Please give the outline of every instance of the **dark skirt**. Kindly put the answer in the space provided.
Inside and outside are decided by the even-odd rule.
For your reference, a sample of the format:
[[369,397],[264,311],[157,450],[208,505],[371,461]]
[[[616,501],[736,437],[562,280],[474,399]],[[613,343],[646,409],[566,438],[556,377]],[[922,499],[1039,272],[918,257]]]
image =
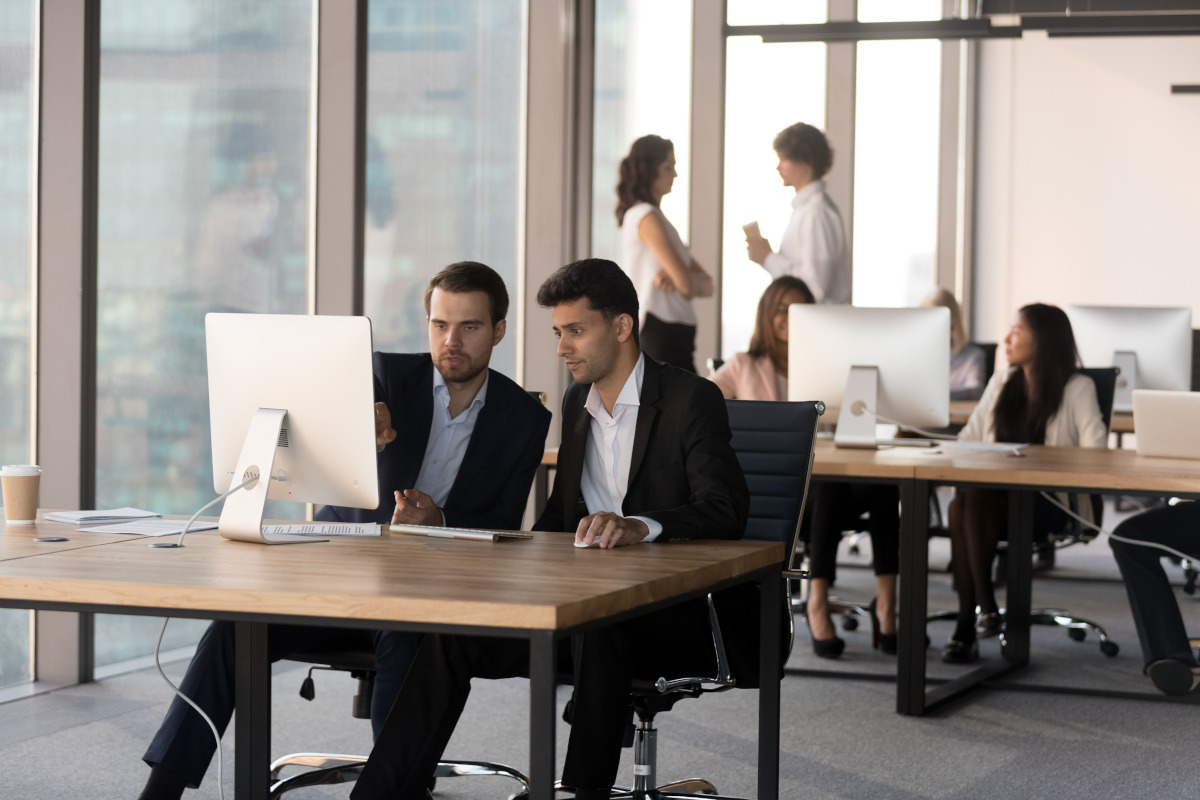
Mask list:
[[640,346],[645,353],[655,360],[696,373],[694,362],[695,338],[696,326],[687,324],[665,322],[647,312],[640,334]]

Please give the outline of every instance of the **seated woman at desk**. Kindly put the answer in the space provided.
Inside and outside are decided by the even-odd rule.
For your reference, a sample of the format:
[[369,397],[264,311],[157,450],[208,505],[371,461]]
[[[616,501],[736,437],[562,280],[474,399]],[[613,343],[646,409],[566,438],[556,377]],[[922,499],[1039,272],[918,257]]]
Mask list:
[[938,287],[921,301],[920,307],[946,307],[950,312],[950,384],[951,400],[976,400],[982,395],[986,380],[985,352],[978,346],[967,341],[965,326],[961,310],[953,293],[943,287]]
[[[810,506],[812,510],[809,538],[809,558],[812,577],[806,609],[815,655],[835,659],[844,651],[845,641],[836,635],[829,608],[828,593],[835,576],[837,552],[843,530],[853,526],[864,511],[868,511],[877,585],[876,616],[874,622],[875,644],[889,654],[896,653],[895,606],[899,525],[898,496],[894,487],[823,482],[813,486]],[[770,284],[758,303],[756,323],[748,352],[736,354],[711,376],[727,399],[786,401],[787,397],[788,335],[788,306],[797,303],[814,303],[813,297],[804,281],[793,276],[782,276]]]
[[[1038,303],[1022,307],[1004,341],[1007,369],[996,372],[958,438],[962,441],[1027,443],[1051,446],[1107,447],[1107,433],[1092,380],[1077,371],[1079,359],[1070,322],[1061,308]],[[948,519],[955,587],[960,605],[954,633],[941,652],[944,663],[968,663],[978,658],[977,636],[992,636],[1000,632],[1001,622],[990,573],[998,542],[1007,525],[1007,494],[1002,490],[961,488],[950,506]],[[1067,514],[1040,496],[1034,501],[1034,530],[1053,530],[1067,524]]]
[[791,304],[814,304],[813,296],[804,281],[793,276],[783,276],[773,281],[763,293],[758,304],[755,325],[748,351],[735,354],[709,377],[720,387],[726,399],[778,401],[787,399],[788,335],[788,309]]

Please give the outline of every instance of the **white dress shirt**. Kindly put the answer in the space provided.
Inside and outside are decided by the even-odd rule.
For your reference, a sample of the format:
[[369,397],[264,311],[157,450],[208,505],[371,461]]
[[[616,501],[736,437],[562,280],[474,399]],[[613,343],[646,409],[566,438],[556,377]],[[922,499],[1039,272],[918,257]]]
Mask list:
[[795,193],[791,203],[793,210],[777,252],[769,254],[762,265],[773,278],[790,275],[800,278],[807,284],[817,303],[832,304],[848,304],[851,299],[851,279],[844,230],[840,215],[833,201],[826,194],[823,180],[814,180]]
[[[581,478],[581,493],[590,514],[607,511],[623,516],[623,501],[627,492],[644,372],[644,355],[640,355],[634,368],[620,392],[611,415],[606,409],[595,385],[591,387],[584,406],[592,417]],[[661,532],[662,524],[648,517],[635,516],[629,518],[641,520],[648,526],[649,534],[643,541],[653,541]]]
[[456,478],[480,412],[485,404],[489,378],[486,378],[470,406],[456,417],[451,418],[449,412],[450,394],[442,375],[434,367],[433,374],[433,412],[429,437],[421,467],[414,488],[429,495],[440,509],[445,503]]

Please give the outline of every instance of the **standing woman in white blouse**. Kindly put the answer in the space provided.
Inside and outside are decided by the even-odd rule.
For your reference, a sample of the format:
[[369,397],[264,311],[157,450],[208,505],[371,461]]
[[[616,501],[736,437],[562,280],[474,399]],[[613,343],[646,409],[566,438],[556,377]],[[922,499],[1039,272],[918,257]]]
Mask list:
[[[958,438],[965,441],[1027,443],[1058,447],[1107,447],[1108,432],[1101,414],[1093,381],[1078,370],[1079,358],[1069,319],[1059,307],[1038,303],[1022,307],[1004,343],[1008,369],[995,373]],[[999,634],[1002,626],[991,576],[997,542],[1007,525],[1007,493],[1002,490],[968,488],[959,490],[949,509],[948,519],[955,587],[959,604],[955,632],[942,651],[942,660],[948,663],[967,663],[978,659],[978,638]],[[1045,531],[1059,529],[1068,521],[1066,513],[1039,495],[1034,502],[1033,529]],[[1090,503],[1080,503],[1080,513],[1090,517]]]
[[621,233],[622,266],[629,275],[637,291],[641,314],[640,342],[642,350],[652,358],[695,373],[694,359],[696,319],[690,298],[712,296],[713,281],[691,256],[675,228],[660,211],[661,198],[671,191],[676,175],[676,161],[672,142],[656,135],[648,135],[637,139],[620,165],[616,214]]
[[747,230],[747,248],[749,259],[760,265],[774,278],[791,275],[802,279],[810,289],[817,302],[823,304],[848,304],[851,299],[851,278],[843,224],[838,209],[826,193],[823,178],[832,165],[832,152],[824,133],[811,125],[796,123],[777,134],[772,145],[779,159],[777,170],[785,185],[795,189],[791,216],[781,240],[778,252],[773,252],[770,243],[760,235]]

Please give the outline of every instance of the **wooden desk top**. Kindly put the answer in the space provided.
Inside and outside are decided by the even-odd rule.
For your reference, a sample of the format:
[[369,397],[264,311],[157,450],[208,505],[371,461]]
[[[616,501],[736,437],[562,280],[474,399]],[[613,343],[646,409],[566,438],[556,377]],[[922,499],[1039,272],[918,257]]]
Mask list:
[[223,540],[214,530],[189,534],[182,549],[153,549],[142,539],[0,562],[0,598],[37,602],[259,614],[554,630],[575,625],[665,599],[782,562],[783,545],[757,542],[710,541],[626,547],[614,550],[576,549],[569,533],[537,533],[532,540],[485,542],[439,539],[387,533],[378,538],[345,537],[318,543],[269,546]]
[[831,439],[819,438],[816,442],[813,475],[819,477],[855,477],[903,480],[915,478],[915,469],[918,464],[923,464],[928,457],[929,448],[896,447],[876,450],[836,447]]
[[[38,520],[34,525],[18,526],[7,526],[0,519],[0,561],[37,556],[127,541],[132,537],[127,535],[113,534],[87,533],[77,531],[74,525],[51,522],[42,519],[43,510],[38,510]],[[61,536],[69,540],[62,542],[34,542],[35,537]]]
[[1019,458],[996,452],[945,449],[926,453],[922,464],[917,466],[915,476],[919,479],[950,482],[962,481],[1031,486],[1056,487],[1114,492],[1193,494],[1200,493],[1200,461],[1139,456],[1134,450],[1030,446],[1020,450],[1025,456]]

